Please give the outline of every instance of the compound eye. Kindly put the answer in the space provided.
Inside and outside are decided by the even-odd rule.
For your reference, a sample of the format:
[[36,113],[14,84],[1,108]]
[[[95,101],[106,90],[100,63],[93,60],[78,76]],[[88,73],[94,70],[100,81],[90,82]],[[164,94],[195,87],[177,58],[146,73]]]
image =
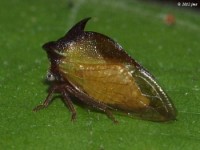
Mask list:
[[54,81],[55,79],[54,75],[50,72],[48,70],[47,75],[46,77],[48,81]]

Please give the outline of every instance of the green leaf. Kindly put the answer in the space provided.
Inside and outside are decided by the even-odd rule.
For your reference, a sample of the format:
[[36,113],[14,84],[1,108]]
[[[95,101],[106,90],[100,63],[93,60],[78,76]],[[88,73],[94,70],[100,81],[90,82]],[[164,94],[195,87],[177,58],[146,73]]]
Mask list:
[[[118,0],[60,0],[56,1],[50,0],[31,1],[19,0],[1,1],[0,12],[0,40],[0,61],[1,65],[0,76],[0,149],[43,149],[104,150],[116,150],[121,149],[125,150],[136,149],[144,150],[149,149],[156,150],[160,149],[164,150],[173,149],[199,149],[200,145],[200,53],[200,21],[199,12],[191,11],[185,7],[171,6],[154,3],[148,3],[131,0],[126,0],[122,1]],[[70,113],[59,97],[56,97],[53,103],[46,109],[36,113],[32,112],[33,108],[44,100],[47,94],[48,85],[44,83],[45,77],[49,64],[46,53],[42,50],[41,45],[48,41],[55,40],[64,35],[75,23],[84,18],[91,16],[92,20],[87,25],[86,30],[96,31],[107,35],[119,42],[130,55],[131,55],[152,73],[165,88],[173,101],[178,111],[177,121],[166,123],[158,123],[134,119],[129,118],[125,116],[115,116],[120,123],[116,125],[104,114],[94,111],[89,112],[87,108],[75,103],[75,107],[78,114],[76,122],[70,122]],[[164,21],[165,16],[170,13],[176,17],[175,25],[168,26]]]

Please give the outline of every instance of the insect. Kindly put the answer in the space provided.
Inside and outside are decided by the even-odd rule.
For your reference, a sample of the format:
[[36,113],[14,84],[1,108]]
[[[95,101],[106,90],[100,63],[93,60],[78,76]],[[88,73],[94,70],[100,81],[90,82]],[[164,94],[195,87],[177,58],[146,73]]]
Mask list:
[[51,65],[47,74],[47,79],[52,82],[49,92],[43,104],[37,106],[33,111],[37,111],[48,106],[52,99],[53,93],[60,93],[72,114],[70,119],[74,120],[76,117],[76,111],[72,102],[72,97],[76,97],[85,104],[104,112],[115,122],[117,122],[112,112],[118,112],[146,120],[155,121],[167,121],[176,119],[176,110],[174,106],[170,101],[170,99],[161,87],[157,83],[151,74],[137,62],[126,53],[120,45],[110,38],[100,33],[88,31],[84,31],[85,26],[90,18],[87,18],[80,21],[69,30],[65,36],[55,41],[49,42],[43,45],[43,49],[47,52]]

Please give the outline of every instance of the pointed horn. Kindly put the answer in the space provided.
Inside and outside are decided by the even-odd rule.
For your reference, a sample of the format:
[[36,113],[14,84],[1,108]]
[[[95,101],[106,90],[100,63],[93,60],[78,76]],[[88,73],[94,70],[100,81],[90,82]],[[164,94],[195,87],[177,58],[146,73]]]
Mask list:
[[77,37],[80,33],[84,32],[84,29],[86,24],[91,18],[92,17],[87,17],[89,18],[86,18],[82,20],[72,27],[67,33],[64,37],[64,38],[69,39],[73,39],[73,37]]

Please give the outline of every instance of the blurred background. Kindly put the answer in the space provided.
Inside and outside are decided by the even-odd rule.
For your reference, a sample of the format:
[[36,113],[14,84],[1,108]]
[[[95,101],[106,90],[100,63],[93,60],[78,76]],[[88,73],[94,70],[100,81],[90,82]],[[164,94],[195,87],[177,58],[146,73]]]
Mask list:
[[[200,146],[200,75],[200,47],[199,43],[200,37],[200,12],[199,10],[200,2],[196,1],[188,1],[158,0],[154,1],[146,0],[141,1],[137,0],[44,0],[37,1],[14,0],[2,0],[0,7],[0,65],[0,149],[4,150],[17,149],[40,149],[107,150],[116,150],[121,149],[125,150],[138,149],[142,150],[189,149],[197,150]],[[45,43],[49,41],[56,40],[62,36],[77,22],[86,17],[93,17],[86,26],[86,30],[99,32],[112,38],[116,41],[135,59],[139,62],[152,73],[167,92],[176,106],[178,113],[177,121],[166,123],[158,123],[128,118],[128,117],[115,115],[120,124],[115,125],[106,115],[95,111],[90,111],[86,108],[79,105],[75,105],[77,112],[77,119],[75,123],[70,121],[71,114],[58,96],[47,109],[35,113],[31,112],[33,108],[44,100],[47,94],[48,85],[44,83],[47,70],[49,66],[49,62],[45,52],[41,47]]]

